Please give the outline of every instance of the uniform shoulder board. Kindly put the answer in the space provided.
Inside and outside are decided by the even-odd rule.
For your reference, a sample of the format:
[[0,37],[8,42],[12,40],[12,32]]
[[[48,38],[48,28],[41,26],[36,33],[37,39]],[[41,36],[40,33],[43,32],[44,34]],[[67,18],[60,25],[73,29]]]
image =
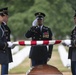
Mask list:
[[44,29],[48,29],[48,27],[44,26],[43,27]]

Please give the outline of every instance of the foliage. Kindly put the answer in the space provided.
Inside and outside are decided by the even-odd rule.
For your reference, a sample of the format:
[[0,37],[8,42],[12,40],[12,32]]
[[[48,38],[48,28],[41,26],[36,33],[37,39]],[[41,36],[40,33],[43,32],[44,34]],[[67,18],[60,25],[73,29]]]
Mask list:
[[72,5],[71,6],[75,11],[76,9],[76,0],[71,1],[73,0],[65,0]]
[[45,19],[44,20],[44,25],[45,25],[51,28],[52,31],[54,35],[55,39],[65,39],[67,35],[69,36],[71,31],[73,27],[73,19],[74,11],[72,7],[75,7],[75,3],[76,3],[75,1],[67,0],[15,0],[17,1],[13,0],[0,0],[0,6],[1,8],[6,6],[9,7],[9,19],[8,26],[11,28],[12,34],[14,37],[14,39],[25,39],[24,34],[25,36],[26,31],[31,27],[32,23],[32,22],[35,18],[34,13],[40,11],[45,13],[46,15]]

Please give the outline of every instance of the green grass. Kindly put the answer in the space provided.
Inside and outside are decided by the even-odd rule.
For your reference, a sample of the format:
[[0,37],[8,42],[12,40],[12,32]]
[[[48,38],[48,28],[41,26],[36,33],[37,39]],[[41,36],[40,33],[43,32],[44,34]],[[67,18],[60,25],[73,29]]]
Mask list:
[[68,71],[70,70],[63,66],[63,65],[60,59],[59,53],[58,53],[57,49],[54,49],[52,56],[52,60],[51,58],[50,61],[47,63],[54,66],[58,68],[61,72]]
[[[48,64],[55,66],[57,68],[62,72],[70,72],[70,69],[67,68],[63,66],[62,62],[61,62],[59,54],[57,49],[58,45],[54,45],[52,56],[52,57],[48,62]],[[9,71],[10,74],[16,73],[17,74],[24,74],[29,70],[30,66],[30,61],[28,57],[26,58],[28,59],[26,59],[18,66]]]

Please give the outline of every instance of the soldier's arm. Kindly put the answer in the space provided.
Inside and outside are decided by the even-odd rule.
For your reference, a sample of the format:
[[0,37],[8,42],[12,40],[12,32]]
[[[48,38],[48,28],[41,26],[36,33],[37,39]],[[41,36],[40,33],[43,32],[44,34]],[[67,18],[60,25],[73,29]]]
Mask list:
[[0,51],[2,49],[3,50],[7,48],[8,46],[7,42],[2,42],[4,41],[0,40]]
[[[52,55],[53,45],[49,45],[48,50],[48,56],[50,59]],[[53,37],[52,32],[49,28],[49,40],[52,40],[52,35]]]
[[32,27],[26,32],[25,37],[29,38],[32,37],[33,37],[33,36],[35,32],[35,27]]
[[3,42],[5,41],[1,39],[2,38],[2,34],[3,34],[2,30],[0,29],[0,50],[3,50],[8,47],[8,46],[7,42]]

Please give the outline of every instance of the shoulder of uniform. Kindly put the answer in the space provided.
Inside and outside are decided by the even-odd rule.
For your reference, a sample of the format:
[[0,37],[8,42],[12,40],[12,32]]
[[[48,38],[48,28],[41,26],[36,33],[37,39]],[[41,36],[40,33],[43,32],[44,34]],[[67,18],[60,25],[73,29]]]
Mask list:
[[1,24],[2,25],[4,25],[3,21]]
[[50,28],[46,26],[42,26],[44,27],[43,28],[48,29]]

